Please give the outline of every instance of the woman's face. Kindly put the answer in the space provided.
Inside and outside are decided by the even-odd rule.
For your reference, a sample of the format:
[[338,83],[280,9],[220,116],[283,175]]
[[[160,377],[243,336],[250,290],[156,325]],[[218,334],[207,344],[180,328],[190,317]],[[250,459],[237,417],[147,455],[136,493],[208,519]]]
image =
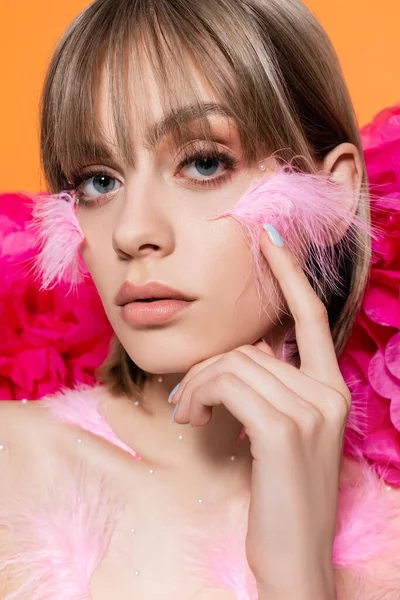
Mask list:
[[[201,140],[201,132],[192,121],[193,138],[176,151],[167,135],[153,151],[145,145],[145,131],[135,134],[135,169],[117,163],[112,169],[107,162],[94,164],[100,174],[87,177],[80,187],[78,218],[86,239],[82,253],[99,293],[113,329],[133,361],[147,373],[184,373],[197,362],[244,344],[253,343],[271,329],[278,313],[270,298],[260,298],[257,292],[252,266],[251,252],[240,225],[230,217],[211,221],[208,217],[232,208],[253,180],[270,176],[272,165],[265,159],[266,171],[259,171],[259,163],[251,167],[243,163],[238,132],[230,118],[216,114],[209,117],[213,131],[218,139],[218,150],[227,155],[228,159],[194,158],[186,165],[180,166],[185,157],[211,151],[210,143]],[[197,299],[171,321],[161,325],[130,325],[122,318],[122,308],[115,303],[116,295],[124,280],[140,285],[156,281],[177,289]],[[104,70],[100,91],[98,110],[102,127],[112,147],[115,143],[109,117],[107,78]],[[154,123],[162,118],[156,86],[148,75],[149,105]],[[199,79],[205,103],[218,101]]]

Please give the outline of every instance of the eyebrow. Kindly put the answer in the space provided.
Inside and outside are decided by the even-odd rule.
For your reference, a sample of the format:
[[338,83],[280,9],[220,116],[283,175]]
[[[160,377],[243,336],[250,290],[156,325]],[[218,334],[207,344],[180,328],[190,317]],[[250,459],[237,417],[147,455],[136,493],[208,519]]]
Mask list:
[[[204,103],[187,105],[179,107],[169,113],[160,120],[150,125],[146,131],[145,138],[144,147],[150,151],[154,151],[164,138],[183,125],[188,124],[198,119],[203,116],[219,116],[230,119],[235,119],[234,115],[228,106],[222,104],[210,102],[202,102]],[[98,160],[106,160],[111,164],[116,165],[112,150],[101,142],[91,143],[84,141],[79,144],[81,153],[85,156]],[[221,139],[215,141],[225,141]]]
[[227,118],[234,118],[232,111],[225,105],[209,102],[205,102],[198,104],[193,104],[179,107],[164,117],[158,122],[150,126],[145,137],[145,147],[150,150],[154,150],[158,146],[162,139],[173,132],[174,130],[182,125],[187,124],[205,115],[210,116],[221,116]]

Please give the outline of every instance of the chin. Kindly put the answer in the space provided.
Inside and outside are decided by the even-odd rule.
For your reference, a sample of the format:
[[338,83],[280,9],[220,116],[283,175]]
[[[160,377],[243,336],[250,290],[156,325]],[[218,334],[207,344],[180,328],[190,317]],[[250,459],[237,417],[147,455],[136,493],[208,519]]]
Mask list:
[[128,331],[124,328],[121,332],[116,331],[118,338],[133,362],[141,369],[150,374],[169,374],[186,373],[195,365],[217,355],[225,353],[240,345],[247,343],[248,337],[244,335],[244,339],[230,339],[225,335],[221,335],[216,331],[214,337],[210,336],[209,328],[200,331],[184,327],[173,330],[168,327],[168,330]]
[[193,361],[195,362],[187,361],[183,362],[179,361],[171,361],[170,359],[160,360],[144,360],[142,361],[131,357],[132,361],[141,369],[147,373],[157,375],[178,374],[182,373],[183,374],[187,373],[193,365],[201,361]]
[[149,352],[139,351],[136,349],[132,351],[125,347],[125,348],[131,359],[140,369],[150,374],[169,374],[186,373],[190,368],[204,359],[195,352],[191,354],[186,347],[180,351],[169,348],[154,348]]

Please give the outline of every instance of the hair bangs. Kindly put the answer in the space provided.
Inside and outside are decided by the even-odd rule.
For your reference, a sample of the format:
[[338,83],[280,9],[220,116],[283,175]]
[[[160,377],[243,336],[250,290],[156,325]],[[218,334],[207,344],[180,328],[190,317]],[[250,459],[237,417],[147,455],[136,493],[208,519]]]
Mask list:
[[[52,157],[52,168],[45,173],[53,191],[59,191],[66,186],[74,172],[86,164],[114,158],[116,162],[134,167],[136,161],[134,139],[142,135],[154,119],[151,109],[152,94],[155,88],[162,113],[169,116],[168,134],[171,143],[177,150],[190,136],[194,119],[202,138],[212,143],[213,139],[209,109],[212,103],[205,103],[200,83],[221,106],[221,112],[236,128],[240,137],[242,158],[250,164],[276,149],[278,140],[271,144],[275,126],[263,133],[260,119],[254,110],[250,110],[247,101],[249,90],[258,88],[254,78],[257,68],[246,70],[243,56],[235,56],[233,46],[229,55],[224,51],[227,41],[220,38],[204,17],[194,16],[187,10],[178,11],[174,3],[160,2],[155,12],[151,2],[120,2],[111,19],[102,9],[102,2],[91,5],[78,18],[58,50],[58,63],[47,83],[47,109],[42,121],[42,129],[52,147],[47,154]],[[98,96],[103,74],[107,74],[108,99],[114,140],[107,138],[101,126],[98,111]],[[152,77],[155,84],[151,91],[148,84]],[[157,139],[161,138],[162,131],[157,131]],[[246,94],[240,92],[245,84]],[[181,111],[186,105],[190,110]]]

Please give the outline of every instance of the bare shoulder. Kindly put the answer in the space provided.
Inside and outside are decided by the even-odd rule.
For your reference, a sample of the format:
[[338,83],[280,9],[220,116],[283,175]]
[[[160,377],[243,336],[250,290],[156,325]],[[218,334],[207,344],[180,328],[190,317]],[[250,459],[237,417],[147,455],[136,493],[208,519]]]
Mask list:
[[29,515],[29,509],[33,496],[41,502],[46,496],[46,488],[50,474],[54,469],[57,452],[54,451],[56,435],[55,425],[46,408],[35,401],[25,403],[17,401],[0,401],[0,598],[10,598],[17,597],[22,600],[28,600],[28,596],[20,589],[20,577],[18,573],[22,566],[18,564],[18,554],[21,550],[20,543],[14,539],[13,524],[26,531],[25,515]]
[[47,471],[52,469],[57,456],[57,450],[60,431],[59,424],[52,418],[49,410],[38,401],[32,401],[25,403],[18,401],[0,401],[0,461],[1,481],[0,492],[5,489],[5,481],[10,485],[14,479],[15,484],[24,484],[43,476]]

